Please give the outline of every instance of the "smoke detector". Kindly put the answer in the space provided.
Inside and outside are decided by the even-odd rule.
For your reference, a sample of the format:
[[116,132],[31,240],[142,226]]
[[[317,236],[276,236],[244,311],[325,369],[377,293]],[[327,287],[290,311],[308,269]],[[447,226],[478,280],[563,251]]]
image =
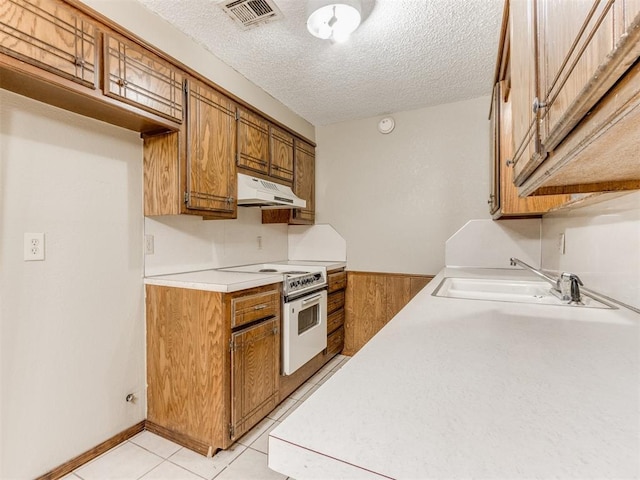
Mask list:
[[276,5],[273,0],[222,0],[218,5],[239,25],[245,30],[261,24],[271,22],[283,18],[283,14]]

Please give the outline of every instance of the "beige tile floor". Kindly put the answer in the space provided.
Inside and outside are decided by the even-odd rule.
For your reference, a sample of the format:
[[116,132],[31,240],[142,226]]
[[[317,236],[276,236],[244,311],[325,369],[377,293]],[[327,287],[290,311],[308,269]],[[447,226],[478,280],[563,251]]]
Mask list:
[[267,465],[268,433],[300,405],[323,383],[348,361],[349,357],[338,355],[329,362],[317,373],[287,398],[264,419],[227,450],[219,452],[211,458],[205,457],[150,432],[144,431],[67,475],[63,480],[178,480],[200,480],[204,479],[229,480],[286,480],[287,477],[269,469]]

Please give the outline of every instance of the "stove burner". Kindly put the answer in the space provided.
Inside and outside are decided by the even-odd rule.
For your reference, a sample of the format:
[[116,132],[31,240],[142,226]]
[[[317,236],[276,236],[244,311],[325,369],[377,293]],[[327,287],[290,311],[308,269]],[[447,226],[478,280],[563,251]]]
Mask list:
[[277,270],[272,268],[266,268],[258,270],[258,272],[265,273],[272,273],[277,272]]

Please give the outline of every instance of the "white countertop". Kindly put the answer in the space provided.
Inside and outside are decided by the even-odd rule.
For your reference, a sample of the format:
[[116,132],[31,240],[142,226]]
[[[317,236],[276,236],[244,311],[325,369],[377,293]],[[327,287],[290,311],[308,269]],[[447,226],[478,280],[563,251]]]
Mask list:
[[636,478],[640,475],[639,352],[640,315],[625,309],[610,310],[432,297],[431,293],[445,276],[532,278],[525,271],[445,269],[357,354],[269,435],[269,467],[298,480],[352,478],[440,479],[477,478],[512,479],[523,478]]
[[[221,269],[212,269],[197,271],[145,277],[144,284],[201,290],[223,292],[232,292],[282,282],[283,278],[283,273],[256,273],[231,271],[225,270],[232,267],[225,267]],[[318,261],[297,261],[279,261],[270,263],[306,266],[318,266],[325,267],[328,271],[345,267],[347,262],[331,261],[324,262]]]
[[281,283],[284,275],[276,273],[259,273],[231,272],[212,269],[207,270],[165,275],[146,277],[144,283],[150,285],[154,285],[228,293],[275,283]]

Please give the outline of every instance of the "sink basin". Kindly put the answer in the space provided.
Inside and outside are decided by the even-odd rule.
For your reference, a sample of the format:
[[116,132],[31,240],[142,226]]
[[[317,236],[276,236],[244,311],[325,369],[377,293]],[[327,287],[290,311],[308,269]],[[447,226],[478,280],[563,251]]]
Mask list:
[[551,292],[550,284],[544,281],[530,280],[496,279],[463,278],[452,277],[445,277],[431,295],[442,297],[465,299],[483,300],[535,304],[584,307],[591,308],[615,308],[610,305],[601,302],[583,294],[583,305],[570,305],[562,301]]

